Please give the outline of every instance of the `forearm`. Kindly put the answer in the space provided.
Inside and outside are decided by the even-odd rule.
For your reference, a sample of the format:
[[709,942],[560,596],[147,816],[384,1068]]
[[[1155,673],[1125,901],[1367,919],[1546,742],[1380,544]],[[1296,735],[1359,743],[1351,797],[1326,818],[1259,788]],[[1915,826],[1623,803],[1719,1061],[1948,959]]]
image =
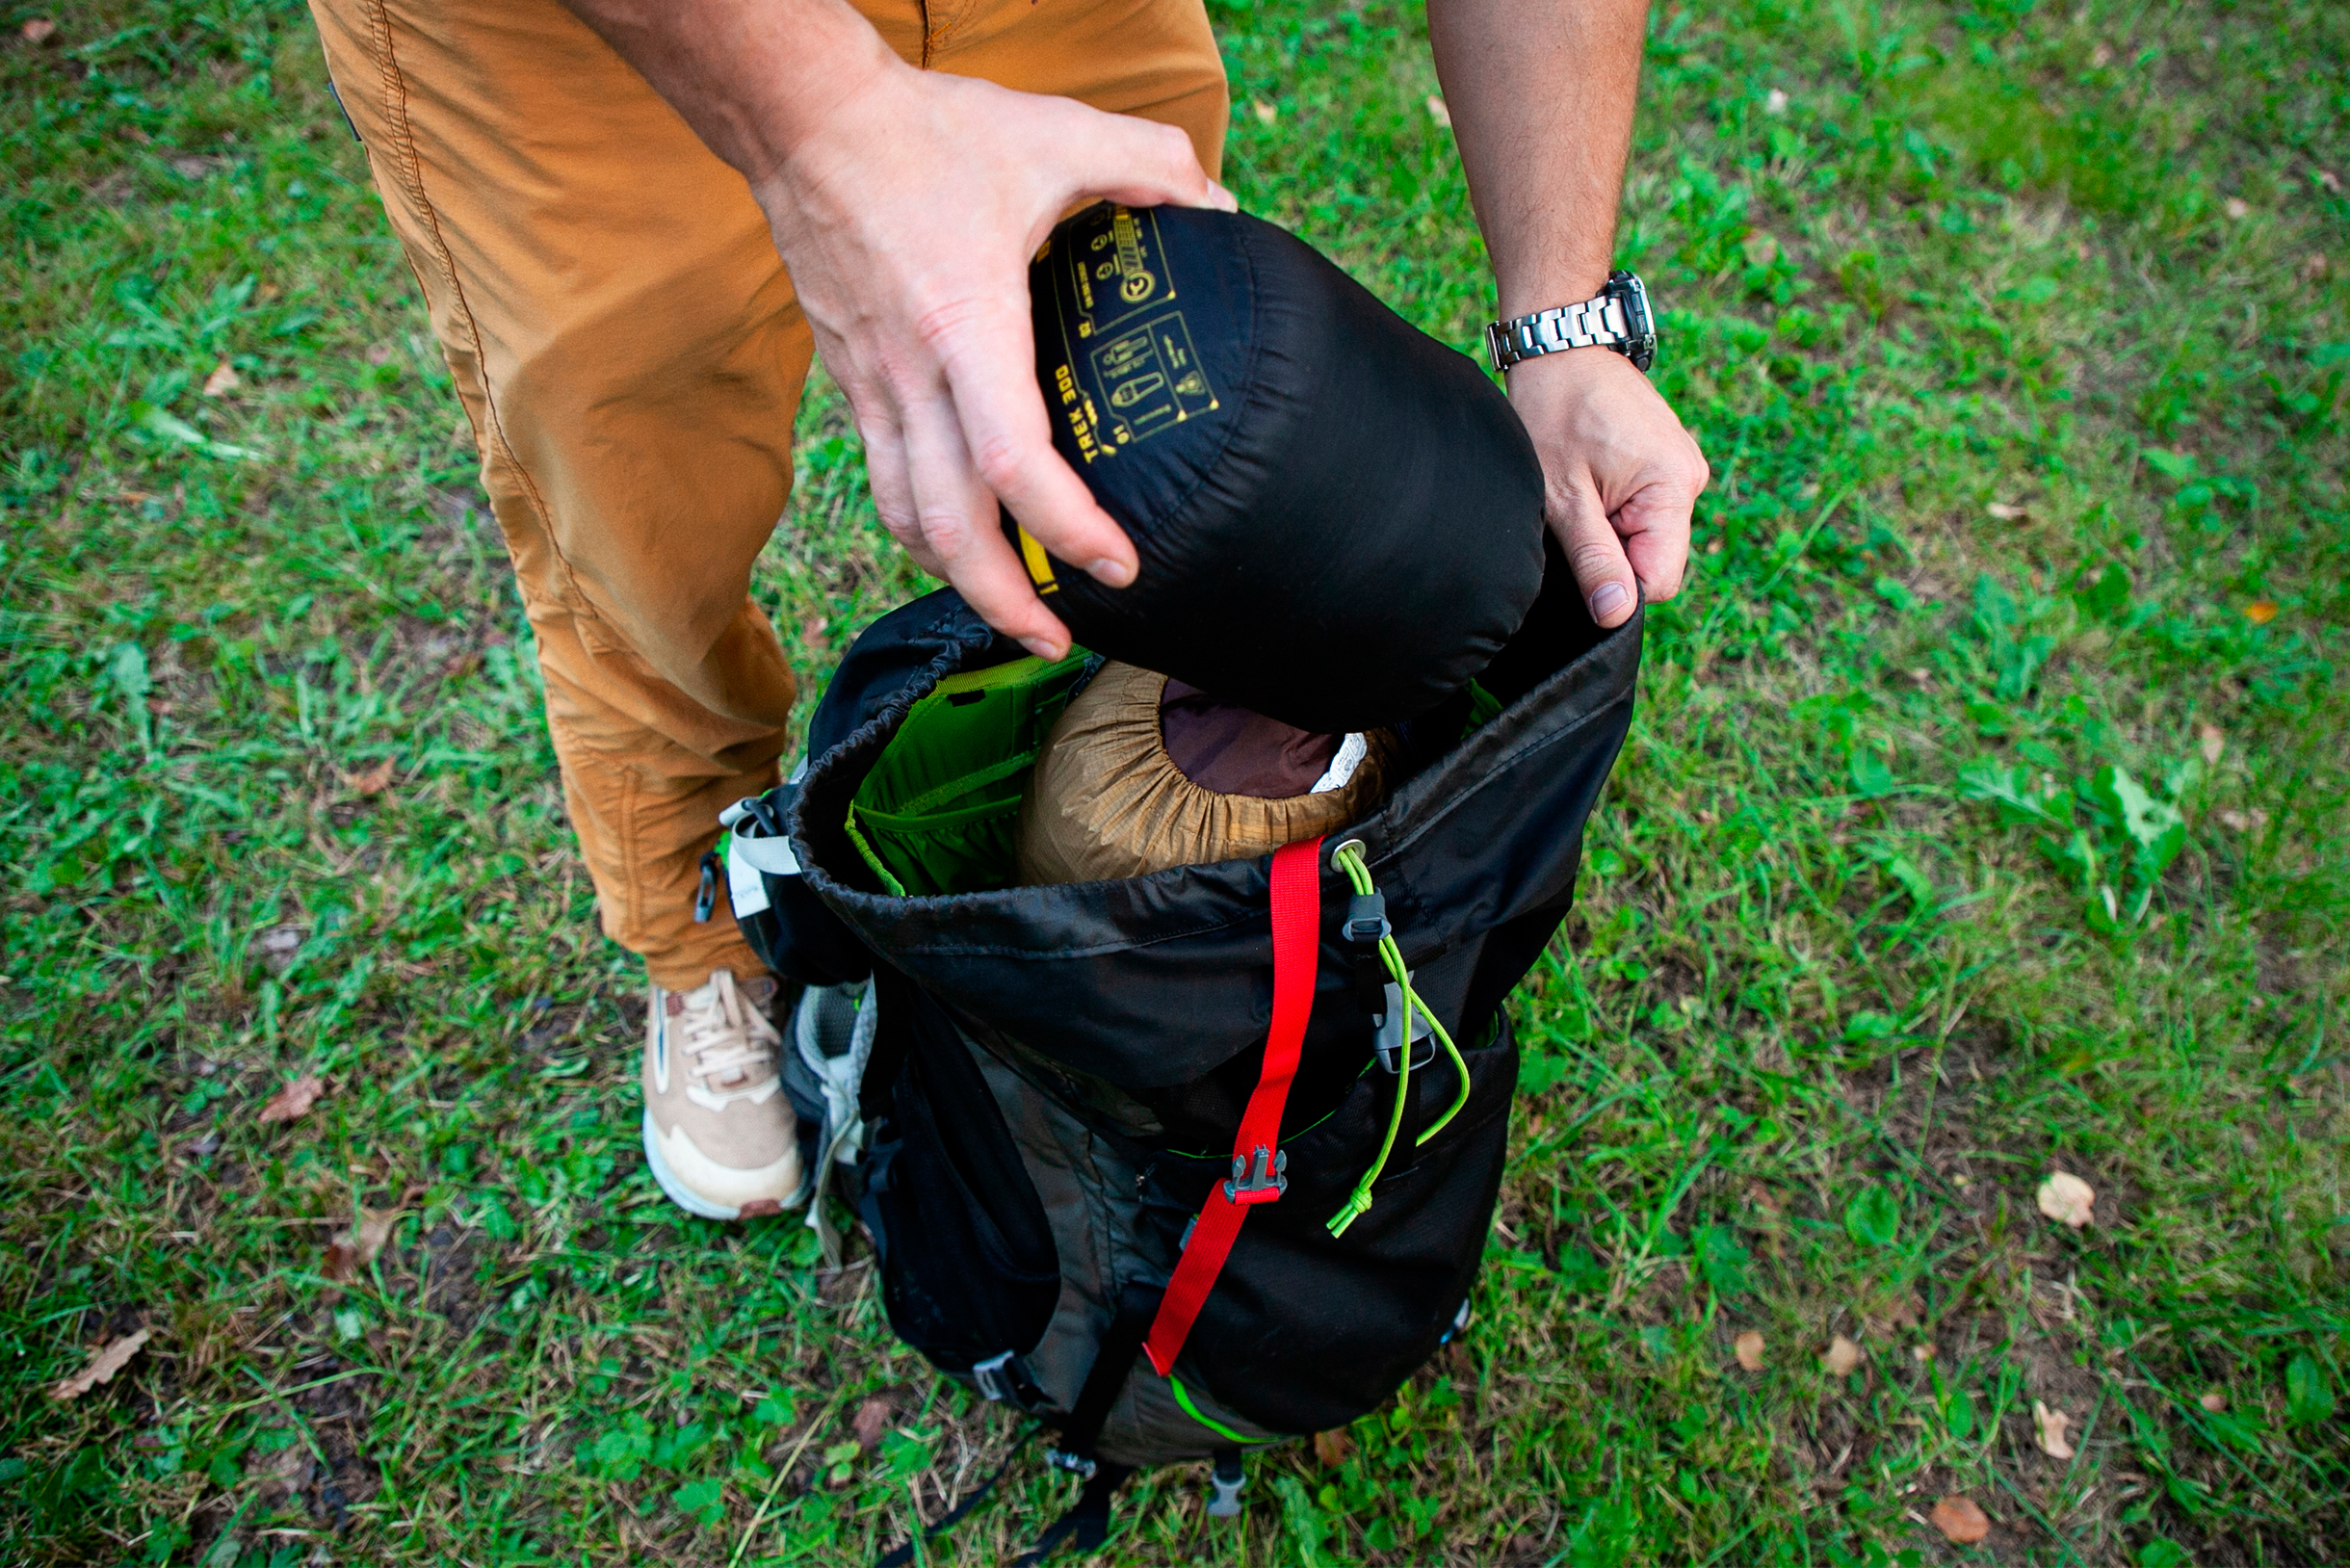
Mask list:
[[565,5],[634,66],[680,114],[705,144],[757,186],[796,153],[844,100],[900,62],[871,26],[846,0],[564,0]]
[[1476,216],[1493,262],[1503,318],[1580,301],[1598,293],[1612,265],[1615,222],[1630,142],[1648,8],[1647,0],[1428,0],[1431,41]]

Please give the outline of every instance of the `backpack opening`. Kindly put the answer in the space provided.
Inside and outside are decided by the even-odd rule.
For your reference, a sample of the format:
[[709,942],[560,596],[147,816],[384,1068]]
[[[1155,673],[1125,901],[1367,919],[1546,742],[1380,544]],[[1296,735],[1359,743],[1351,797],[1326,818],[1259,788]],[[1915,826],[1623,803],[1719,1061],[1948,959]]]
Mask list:
[[1082,677],[1098,663],[1091,654],[1076,649],[1052,665],[1035,656],[948,676],[915,704],[853,796],[846,822],[849,840],[888,891],[899,896],[933,896],[997,890],[1013,883],[1015,827],[1036,756]]

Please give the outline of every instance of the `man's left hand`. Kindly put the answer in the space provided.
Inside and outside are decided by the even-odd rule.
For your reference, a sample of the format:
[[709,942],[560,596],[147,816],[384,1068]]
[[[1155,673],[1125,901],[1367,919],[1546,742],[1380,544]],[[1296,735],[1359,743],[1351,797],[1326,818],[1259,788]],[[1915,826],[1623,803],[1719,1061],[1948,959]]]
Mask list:
[[1606,348],[1585,348],[1523,360],[1508,373],[1508,391],[1540,457],[1546,480],[1546,522],[1556,535],[1597,624],[1611,628],[1629,619],[1643,593],[1650,602],[1669,600],[1679,591],[1687,566],[1693,504],[1710,476],[1701,450],[1664,400],[1630,360]]

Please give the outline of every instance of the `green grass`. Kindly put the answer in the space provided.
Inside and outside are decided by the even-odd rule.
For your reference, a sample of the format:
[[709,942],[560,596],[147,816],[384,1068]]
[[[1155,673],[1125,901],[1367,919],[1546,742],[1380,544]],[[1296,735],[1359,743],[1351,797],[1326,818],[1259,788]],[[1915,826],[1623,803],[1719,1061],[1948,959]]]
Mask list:
[[[1162,1470],[1129,1489],[1117,1562],[2320,1564],[2350,1556],[2346,985],[2350,289],[2350,10],[2320,0],[2168,5],[1726,0],[1656,19],[1622,246],[1668,312],[1660,379],[1713,461],[1691,590],[1653,619],[1641,717],[1593,834],[1581,910],[1517,1004],[1530,1051],[1509,1180],[1467,1338],[1350,1434],[1259,1461],[1243,1525],[1206,1520],[1198,1473]],[[661,1202],[635,1145],[635,974],[598,935],[561,817],[523,625],[425,322],[295,6],[236,0],[91,0],[37,47],[0,6],[0,1558],[29,1562],[858,1562],[990,1471],[1017,1434],[891,1344],[865,1267],[825,1275],[796,1223],[701,1224]],[[1237,101],[1229,181],[1437,333],[1467,348],[1489,302],[1417,10],[1219,7]],[[860,625],[921,586],[877,530],[838,401],[820,389],[804,414],[802,484],[758,585],[812,686]],[[1031,1452],[929,1562],[998,1561],[1067,1500]],[[137,1324],[155,1336],[121,1376],[66,1404],[40,1391]],[[327,1246],[363,1208],[401,1214],[373,1266],[330,1281]],[[2097,1188],[2096,1222],[2076,1233],[2041,1217],[2032,1193],[2057,1168]],[[1973,1497],[1997,1526],[1964,1552],[1920,1522],[1943,1494]],[[257,1119],[278,1086],[315,1071],[333,1092],[292,1125]],[[2071,1461],[2034,1446],[2035,1400],[2074,1418]],[[1840,1333],[1864,1359],[1838,1378],[1817,1358]]]

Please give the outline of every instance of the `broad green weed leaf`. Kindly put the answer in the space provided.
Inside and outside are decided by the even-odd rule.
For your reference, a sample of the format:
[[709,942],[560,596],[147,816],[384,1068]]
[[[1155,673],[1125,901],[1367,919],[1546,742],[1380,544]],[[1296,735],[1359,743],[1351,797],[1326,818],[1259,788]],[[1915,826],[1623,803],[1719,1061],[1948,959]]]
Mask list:
[[1898,1022],[1892,1017],[1879,1011],[1864,1009],[1857,1012],[1847,1021],[1843,1031],[1843,1039],[1849,1044],[1889,1037],[1898,1032]]
[[2099,770],[2091,782],[2091,795],[2118,821],[2126,836],[2139,849],[2152,849],[2161,844],[2168,835],[2184,824],[2177,808],[2157,800],[2126,771],[2112,765]]
[[1855,750],[1851,755],[1850,771],[1856,793],[1866,797],[1880,797],[1893,793],[1897,786],[1892,771],[1883,758],[1872,750],[1864,747]]
[[1294,1476],[1284,1475],[1273,1477],[1273,1484],[1299,1568],[1321,1568],[1338,1560],[1325,1552],[1323,1543],[1330,1530],[1330,1521],[1307,1493],[1303,1484]]
[[670,1494],[671,1500],[681,1511],[693,1518],[704,1528],[716,1526],[723,1513],[723,1482],[717,1478],[706,1478],[681,1485]]
[[2330,1418],[2336,1409],[2337,1398],[2326,1371],[2315,1359],[2305,1352],[2294,1355],[2287,1366],[2285,1375],[2287,1420],[2297,1425],[2312,1424]]
[[2142,453],[2143,459],[2154,470],[2174,480],[2186,480],[2198,472],[2198,459],[2194,454],[2183,454],[2165,449],[2150,448]]
[[1695,1256],[1701,1275],[1717,1295],[1728,1297],[1744,1293],[1749,1287],[1745,1270],[1750,1254],[1736,1240],[1733,1229],[1723,1225],[1708,1225],[1698,1229],[1693,1237]]
[[2063,790],[2042,791],[2034,786],[2030,770],[2020,765],[2006,765],[1992,757],[1979,757],[1961,766],[1958,772],[1958,792],[1962,799],[1991,801],[2000,808],[2001,817],[2011,824],[2029,823],[2064,830],[2072,826],[2073,797]]
[[1989,573],[1978,574],[1973,590],[1973,617],[1976,626],[1986,637],[1996,639],[1999,633],[2012,630],[2022,624],[2022,617],[2016,598]]
[[2127,570],[2117,562],[2108,564],[2099,576],[2084,587],[2075,590],[2074,598],[2083,614],[2102,620],[2116,619],[2129,608],[2130,578]]
[[144,402],[131,404],[129,411],[134,425],[154,436],[217,457],[227,458],[256,457],[262,454],[256,449],[217,441],[199,430],[160,407]]
[[1586,1511],[1570,1537],[1565,1557],[1568,1568],[1620,1568],[1630,1557],[1638,1521],[1630,1505],[1610,1501],[1598,1503]]
[[1897,1238],[1899,1226],[1899,1203],[1891,1189],[1881,1186],[1872,1186],[1862,1190],[1847,1207],[1844,1217],[1845,1227],[1854,1240],[1865,1245],[1879,1248],[1891,1246]]
[[1873,862],[1922,909],[1934,903],[1935,890],[1932,881],[1910,858],[1886,844],[1865,846],[1863,852]]
[[885,1434],[878,1450],[892,1481],[900,1483],[928,1466],[931,1453],[928,1438],[934,1434],[912,1436],[894,1429]]

